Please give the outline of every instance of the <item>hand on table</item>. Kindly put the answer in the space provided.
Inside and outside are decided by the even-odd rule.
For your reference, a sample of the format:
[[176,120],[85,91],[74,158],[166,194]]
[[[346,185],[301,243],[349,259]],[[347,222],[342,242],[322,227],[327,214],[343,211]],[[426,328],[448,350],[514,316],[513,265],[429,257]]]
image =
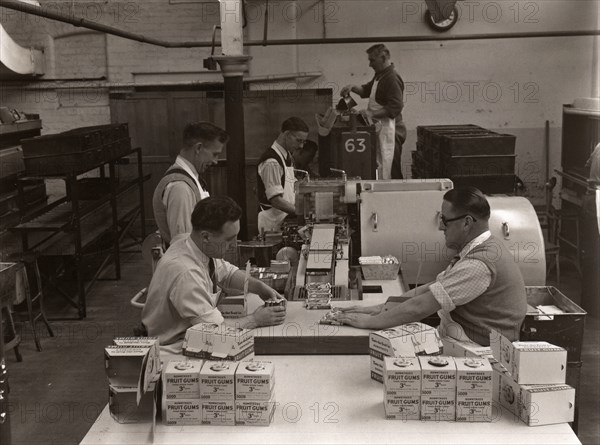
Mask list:
[[255,320],[258,327],[262,326],[266,326],[277,325],[282,324],[285,319],[286,314],[286,310],[285,306],[279,306],[267,307],[261,306],[252,314]]

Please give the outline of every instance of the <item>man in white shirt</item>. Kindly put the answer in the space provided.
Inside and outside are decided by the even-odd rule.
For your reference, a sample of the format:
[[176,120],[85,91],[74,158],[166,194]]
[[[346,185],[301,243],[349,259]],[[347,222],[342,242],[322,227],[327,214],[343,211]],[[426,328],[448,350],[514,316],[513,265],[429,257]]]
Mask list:
[[268,230],[280,230],[281,226],[287,215],[295,215],[295,193],[294,186],[295,180],[293,152],[304,145],[308,136],[309,128],[303,120],[297,117],[290,117],[282,123],[281,132],[270,148],[261,155],[257,170],[257,196],[260,209],[257,222],[259,231]]
[[179,237],[191,232],[192,228],[190,217],[197,202],[209,196],[206,184],[200,175],[204,173],[208,167],[216,163],[229,137],[224,130],[209,122],[199,122],[186,125],[183,132],[183,145],[175,162],[166,172],[154,191],[153,200],[153,209],[155,220],[166,248]]
[[[198,323],[203,322],[220,324],[226,322],[217,307],[221,293],[219,287],[243,291],[245,273],[221,258],[235,244],[240,227],[241,208],[231,199],[226,197],[210,197],[198,202],[191,216],[193,230],[189,236],[180,238],[173,243],[159,262],[148,288],[148,296],[142,314],[142,322],[150,336],[157,336],[164,351],[180,353],[182,341],[188,328]],[[285,320],[286,311],[284,306],[265,307],[261,306],[251,315],[233,320],[236,327],[249,328],[281,324]],[[277,300],[282,298],[275,290],[258,280],[249,278],[248,292],[256,293],[264,300]]]
[[404,296],[413,297],[401,304],[348,308],[338,317],[338,321],[360,328],[383,329],[420,320],[436,312],[441,317],[440,334],[464,341],[471,341],[481,345],[489,346],[489,334],[491,330],[498,331],[513,341],[519,339],[520,327],[525,317],[527,306],[524,281],[516,260],[501,240],[494,237],[489,230],[490,207],[484,195],[474,187],[452,189],[444,195],[440,218],[439,227],[444,233],[447,247],[458,253],[452,260],[448,268],[437,276],[436,280],[407,292]]

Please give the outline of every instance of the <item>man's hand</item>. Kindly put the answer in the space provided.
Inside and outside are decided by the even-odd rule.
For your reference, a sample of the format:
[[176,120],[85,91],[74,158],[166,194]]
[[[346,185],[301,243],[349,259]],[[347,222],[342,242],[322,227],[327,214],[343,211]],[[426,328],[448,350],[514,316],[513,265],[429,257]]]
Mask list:
[[262,299],[266,301],[269,300],[273,301],[277,301],[281,300],[285,298],[274,289],[270,287],[267,286],[267,289],[263,292],[261,294]]
[[261,306],[252,314],[256,322],[257,327],[263,326],[267,326],[276,325],[282,324],[285,319],[286,313],[286,308],[283,306],[265,307]]
[[372,322],[373,316],[369,314],[362,313],[358,313],[340,312],[334,319],[342,324],[347,325],[353,326],[359,328],[373,328]]
[[352,306],[345,308],[337,308],[342,312],[348,314],[363,314],[374,315],[380,313],[383,305],[375,305],[371,306]]
[[340,94],[343,97],[345,97],[349,95],[352,91],[354,87],[354,85],[346,85],[341,89]]

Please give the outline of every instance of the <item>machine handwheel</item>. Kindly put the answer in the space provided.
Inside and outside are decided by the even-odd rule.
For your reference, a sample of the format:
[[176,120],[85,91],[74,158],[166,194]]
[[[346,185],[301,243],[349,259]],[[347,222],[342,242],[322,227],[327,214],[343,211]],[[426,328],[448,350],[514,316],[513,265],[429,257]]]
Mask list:
[[458,19],[458,10],[455,6],[447,19],[438,22],[434,21],[433,17],[429,10],[426,10],[424,14],[424,19],[428,26],[435,31],[440,32],[445,32],[451,28],[457,23]]

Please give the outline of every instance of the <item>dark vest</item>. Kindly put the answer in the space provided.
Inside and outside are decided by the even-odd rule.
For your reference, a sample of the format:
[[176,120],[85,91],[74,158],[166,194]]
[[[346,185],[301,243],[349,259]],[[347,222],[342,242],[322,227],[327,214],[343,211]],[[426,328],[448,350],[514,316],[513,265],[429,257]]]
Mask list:
[[[158,183],[153,195],[153,211],[156,223],[164,242],[167,247],[171,240],[171,235],[169,231],[166,214],[167,210],[162,201],[165,188],[170,182],[177,181],[184,181],[192,190],[196,198],[196,203],[200,201],[200,193],[193,178],[187,171],[176,165],[172,165],[166,172],[163,177]],[[203,189],[207,192],[206,183],[202,178],[198,177],[199,182]]]
[[477,259],[485,263],[491,273],[491,282],[489,288],[481,295],[465,305],[457,306],[450,314],[452,319],[461,326],[469,338],[479,344],[486,346],[490,345],[489,336],[490,330],[496,330],[506,337],[511,341],[519,340],[519,332],[527,310],[527,304],[524,280],[513,254],[505,246],[503,241],[491,235],[487,240],[467,253],[467,258]]
[[[275,159],[283,170],[283,173],[281,177],[281,186],[285,187],[285,168],[293,166],[292,155],[288,153],[286,164],[283,163],[277,151],[272,148],[268,148],[261,156],[258,162],[258,166],[269,159]],[[272,206],[267,198],[264,183],[257,170],[257,194],[259,207],[259,211],[270,209]]]

